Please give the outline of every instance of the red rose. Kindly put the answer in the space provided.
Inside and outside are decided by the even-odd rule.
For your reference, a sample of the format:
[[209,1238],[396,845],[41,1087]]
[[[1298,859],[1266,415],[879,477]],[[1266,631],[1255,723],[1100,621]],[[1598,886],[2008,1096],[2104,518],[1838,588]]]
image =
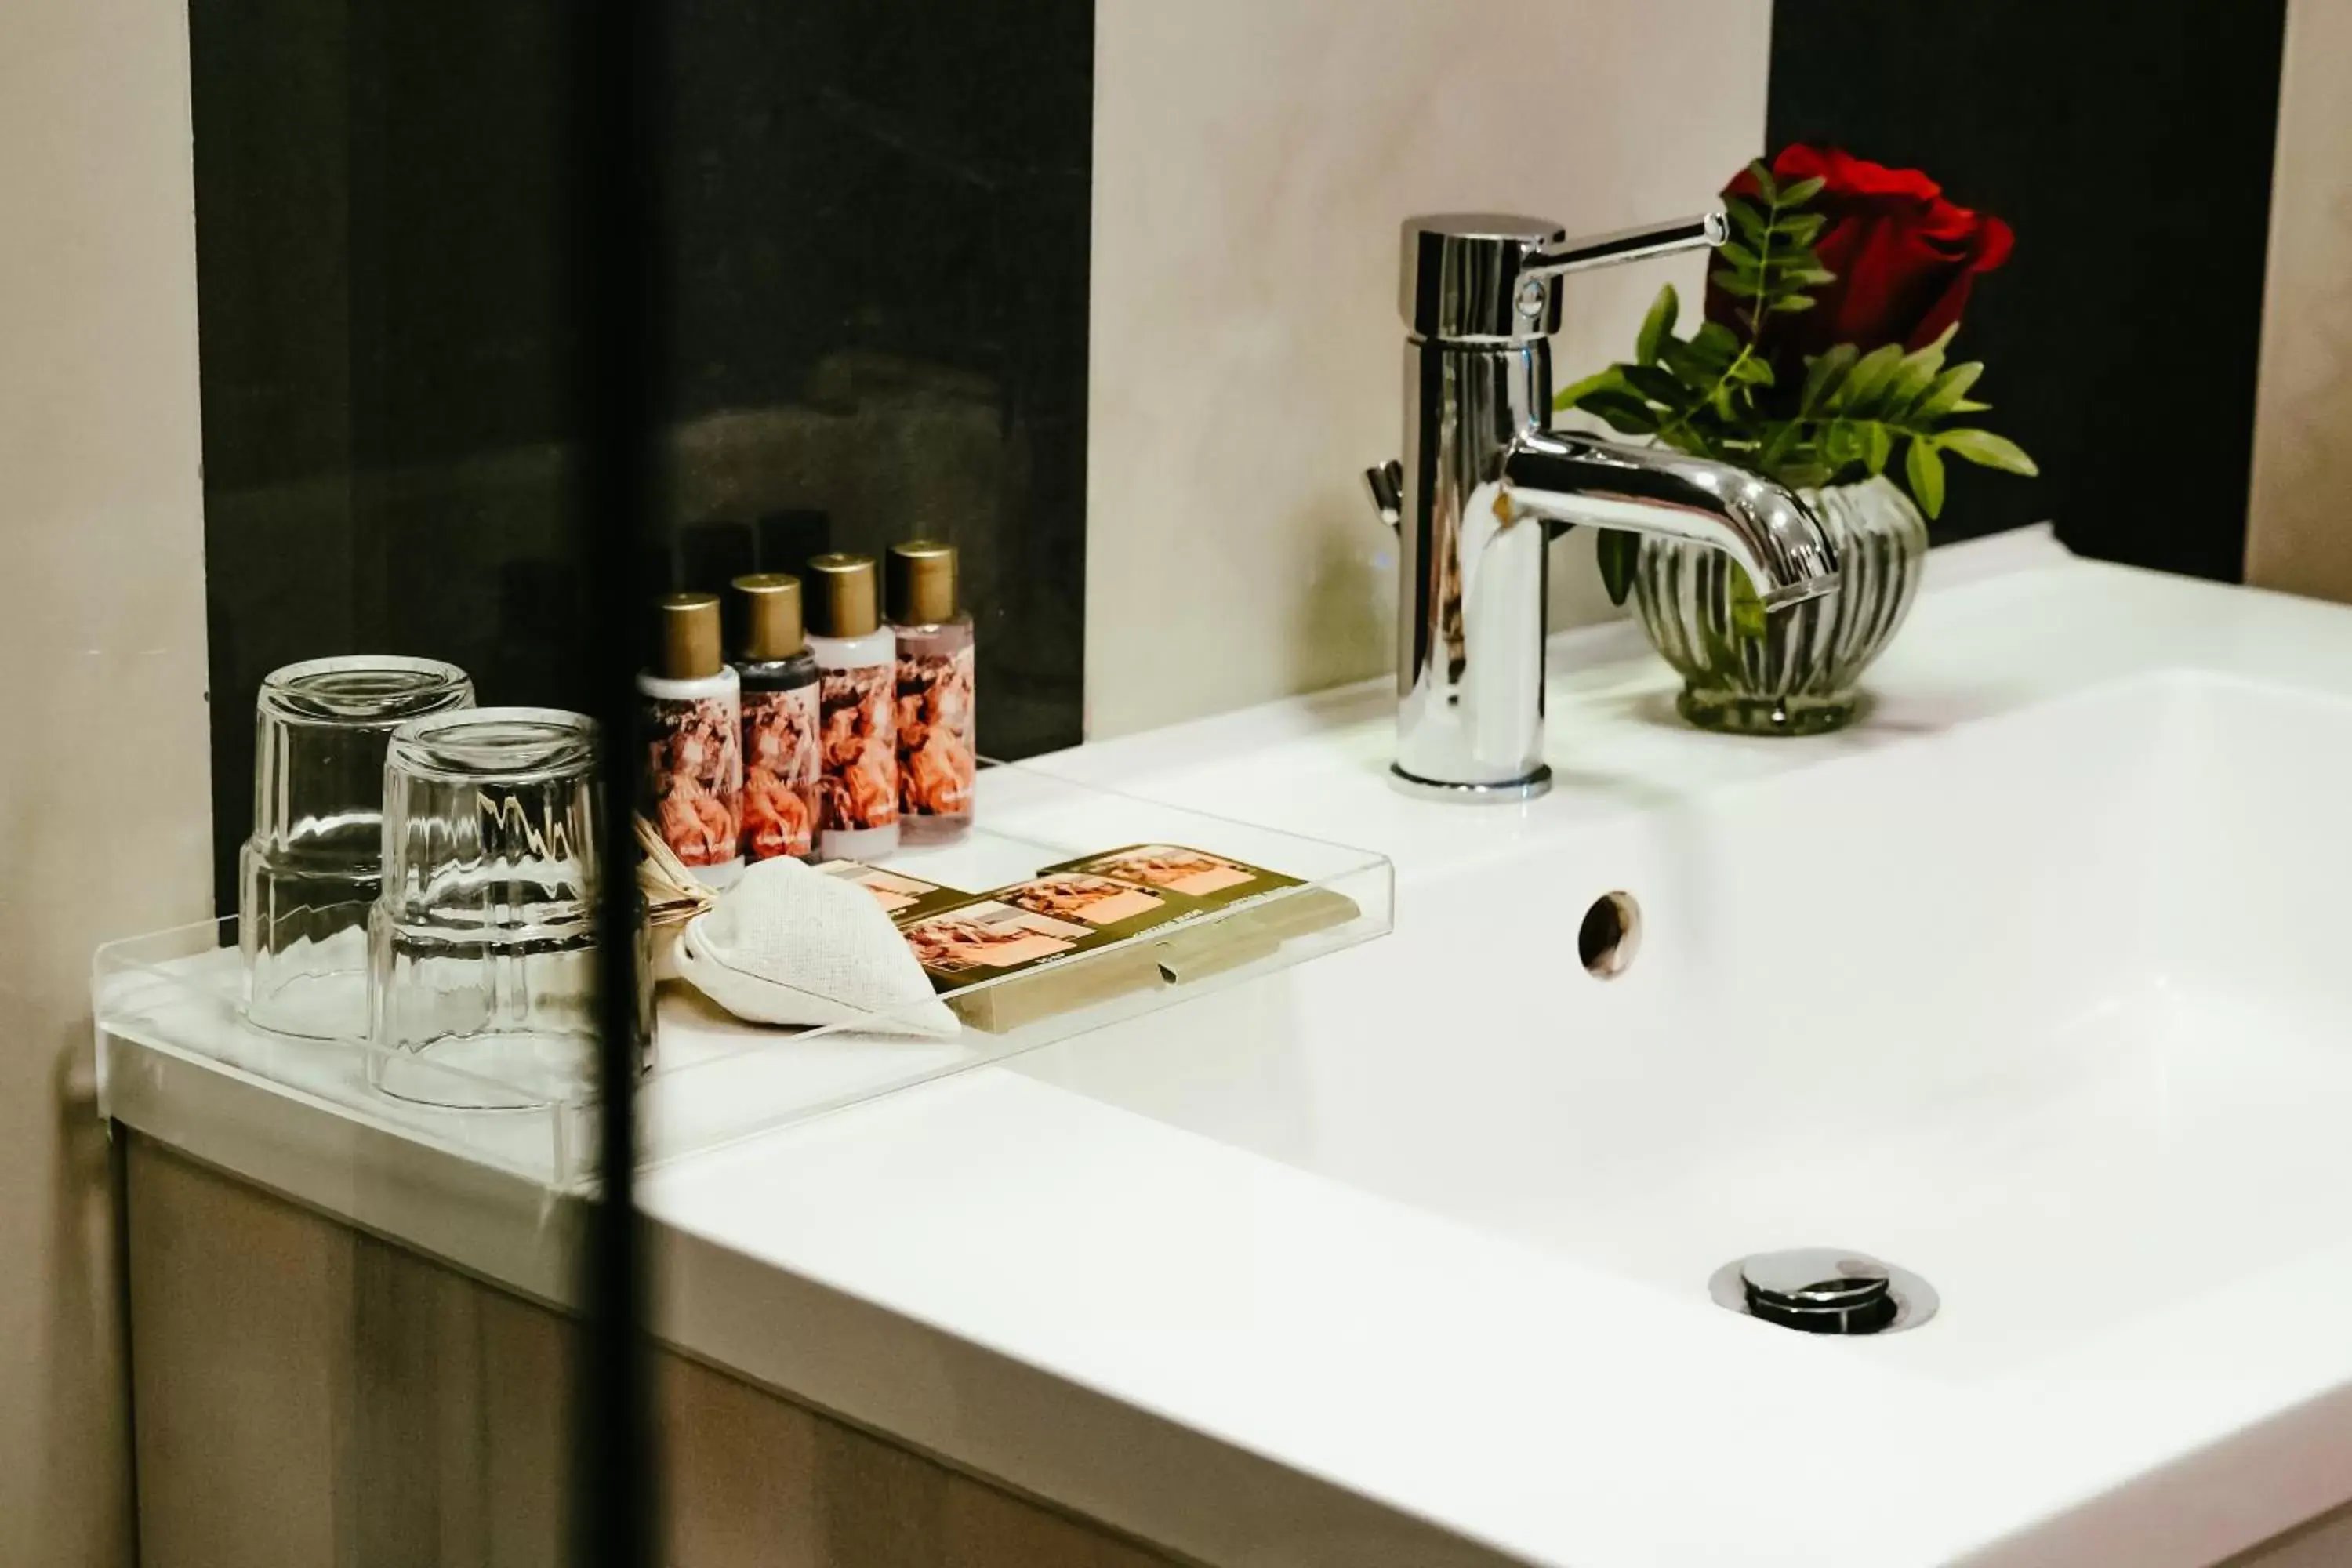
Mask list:
[[[1852,342],[1864,353],[1893,342],[1913,350],[1930,342],[1961,317],[1975,275],[2003,264],[2014,239],[2007,223],[1946,202],[1938,184],[1916,170],[1894,170],[1830,149],[1791,143],[1773,162],[1773,176],[1783,186],[1817,176],[1826,183],[1804,205],[1827,220],[1813,242],[1821,265],[1837,279],[1807,289],[1816,302],[1808,311],[1773,313],[1765,322],[1760,341],[1777,365],[1790,368],[1836,344]],[[1745,332],[1747,301],[1727,296],[1710,279],[1706,297],[1706,317]],[[1722,193],[1761,205],[1755,174],[1744,169]]]

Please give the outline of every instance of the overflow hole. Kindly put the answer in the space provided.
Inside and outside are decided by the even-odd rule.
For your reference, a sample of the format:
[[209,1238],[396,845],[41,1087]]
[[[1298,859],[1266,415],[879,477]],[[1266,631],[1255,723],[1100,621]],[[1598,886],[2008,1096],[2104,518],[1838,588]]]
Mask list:
[[1601,896],[1586,911],[1578,932],[1579,956],[1588,973],[1601,980],[1614,979],[1630,966],[1639,950],[1641,932],[1639,907],[1631,895],[1619,889]]

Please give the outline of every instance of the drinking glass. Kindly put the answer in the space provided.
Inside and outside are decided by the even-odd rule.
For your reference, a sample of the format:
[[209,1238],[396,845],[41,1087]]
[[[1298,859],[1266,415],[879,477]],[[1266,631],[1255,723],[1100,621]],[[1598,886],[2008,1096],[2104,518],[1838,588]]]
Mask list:
[[240,852],[239,925],[247,1017],[257,1026],[306,1038],[358,1039],[366,1035],[367,913],[381,886],[383,773],[389,737],[397,727],[417,717],[471,708],[475,697],[468,677],[453,665],[427,659],[369,655],[320,658],[286,666],[264,679],[257,696],[253,831]]
[[425,1103],[480,1109],[518,1108],[587,1100],[593,1091],[599,1024],[596,903],[600,880],[595,725],[585,716],[552,709],[489,708],[435,716],[404,726],[392,739],[385,767],[382,890],[370,918],[369,998],[374,1083],[388,1093]]

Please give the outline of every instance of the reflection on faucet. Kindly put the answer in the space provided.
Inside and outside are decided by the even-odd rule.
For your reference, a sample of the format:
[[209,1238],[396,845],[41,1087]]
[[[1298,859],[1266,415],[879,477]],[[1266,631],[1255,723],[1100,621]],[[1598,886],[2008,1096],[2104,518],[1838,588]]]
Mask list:
[[1719,216],[1567,246],[1560,228],[1537,218],[1458,214],[1412,219],[1404,224],[1401,306],[1408,327],[1404,459],[1367,473],[1375,507],[1400,529],[1399,719],[1394,775],[1405,784],[1457,798],[1527,798],[1547,788],[1542,680],[1547,523],[1577,522],[1679,537],[1726,550],[1748,573],[1769,611],[1833,590],[1838,568],[1835,550],[1811,513],[1785,489],[1734,467],[1665,448],[1638,447],[1548,428],[1552,389],[1549,336],[1560,323],[1559,277],[1577,269],[1722,240]]
[[1768,611],[1834,592],[1839,566],[1833,550],[1811,511],[1782,487],[1739,468],[1664,447],[1642,447],[1563,432],[1524,434],[1510,448],[1500,482],[1515,510],[1558,521],[1670,535],[1726,551],[1747,571]]

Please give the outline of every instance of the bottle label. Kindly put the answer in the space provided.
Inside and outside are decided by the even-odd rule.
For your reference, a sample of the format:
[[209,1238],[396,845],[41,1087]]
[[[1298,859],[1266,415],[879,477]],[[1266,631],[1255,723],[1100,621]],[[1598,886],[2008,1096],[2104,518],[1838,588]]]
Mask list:
[[821,679],[821,827],[829,831],[855,831],[895,826],[898,817],[892,664],[824,669]]
[[814,849],[817,821],[820,771],[818,686],[814,681],[790,690],[746,692],[742,699],[742,751],[745,771],[741,816],[743,854],[750,859],[806,856]]
[[904,816],[961,817],[971,815],[975,779],[973,648],[969,643],[950,652],[924,653],[901,650],[897,660],[897,730],[899,800]]
[[647,745],[645,793],[657,829],[671,850],[688,867],[719,865],[738,858],[741,761],[735,705],[720,696],[686,699],[648,698],[646,702]]

